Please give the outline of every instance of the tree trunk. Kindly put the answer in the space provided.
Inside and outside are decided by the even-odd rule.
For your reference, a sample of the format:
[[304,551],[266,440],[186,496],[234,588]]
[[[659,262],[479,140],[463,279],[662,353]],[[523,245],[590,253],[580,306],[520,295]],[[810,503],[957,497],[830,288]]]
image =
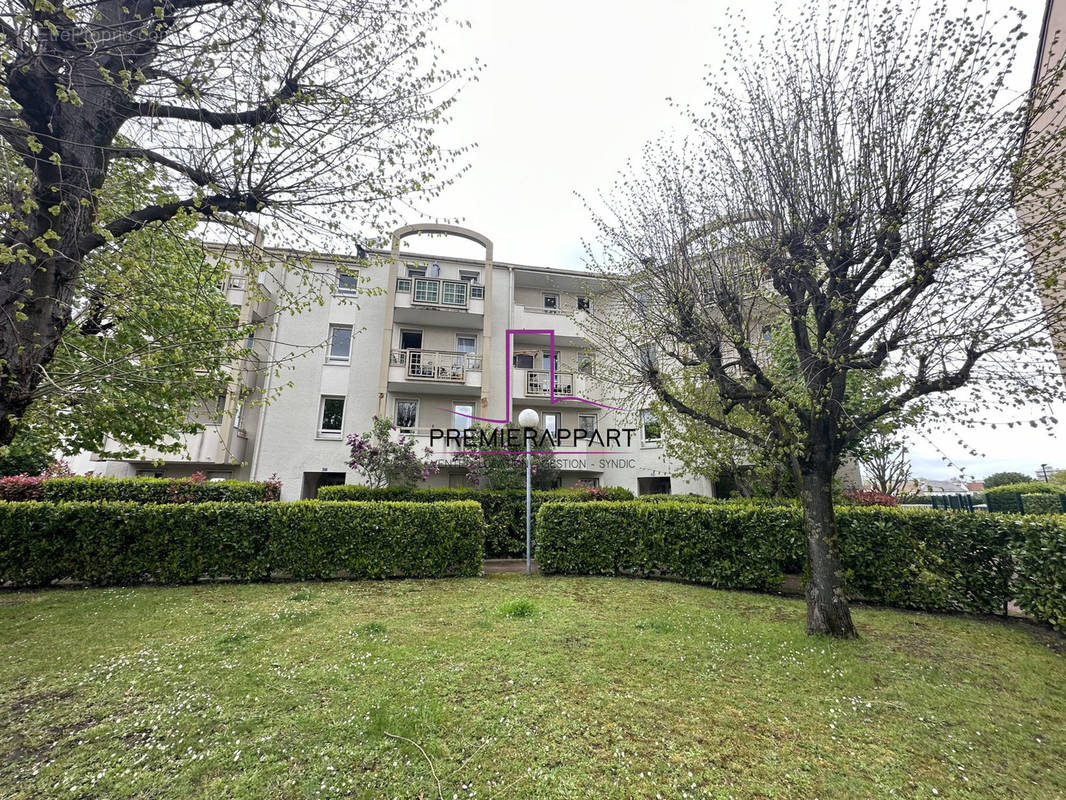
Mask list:
[[832,498],[832,469],[826,465],[804,470],[801,476],[801,494],[809,561],[809,575],[806,586],[807,634],[826,634],[841,638],[857,638],[841,578],[841,567],[835,541],[836,524]]

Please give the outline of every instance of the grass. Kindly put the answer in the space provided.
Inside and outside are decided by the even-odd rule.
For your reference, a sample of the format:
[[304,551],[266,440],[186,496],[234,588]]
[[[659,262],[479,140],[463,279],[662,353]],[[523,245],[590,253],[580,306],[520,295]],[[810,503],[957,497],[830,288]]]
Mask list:
[[665,583],[602,579],[547,579],[504,575],[489,579],[46,591],[0,595],[0,796],[14,798],[365,798],[1006,797],[1066,797],[1066,664],[1061,638],[1023,624],[865,608],[854,609],[862,639],[842,642],[805,637],[802,605],[798,600]]

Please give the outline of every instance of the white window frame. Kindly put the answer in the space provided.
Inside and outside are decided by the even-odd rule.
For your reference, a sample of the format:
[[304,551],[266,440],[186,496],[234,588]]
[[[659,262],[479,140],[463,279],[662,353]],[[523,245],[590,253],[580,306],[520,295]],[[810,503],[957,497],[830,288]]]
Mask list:
[[406,269],[407,276],[409,279],[420,278],[424,278],[428,277],[428,270],[426,266],[422,266],[407,264]]
[[[399,328],[398,343],[398,349],[403,350],[420,350],[424,349],[425,339],[425,333],[424,329],[420,329],[405,327]],[[411,348],[405,348],[403,345],[403,335],[405,332],[410,333],[418,333],[421,337],[421,343],[419,347]]]
[[595,375],[595,355],[591,352],[579,352],[576,359],[577,373],[583,375]]
[[[354,337],[354,330],[352,325],[342,325],[330,324],[327,342],[327,362],[337,364],[348,364],[351,360],[351,354]],[[348,338],[348,354],[345,356],[338,356],[333,353],[334,341],[334,331],[338,330],[347,330],[349,335]]]
[[[337,269],[335,288],[335,293],[344,296],[354,296],[358,294],[359,271],[342,267]],[[354,282],[354,286],[343,286],[342,279],[349,279]]]
[[[542,306],[545,311],[558,312],[561,307],[561,297],[559,293],[555,292],[542,292]],[[554,298],[555,306],[548,306],[548,298]]]
[[[517,352],[512,354],[512,360],[514,368],[528,370],[535,370],[537,357],[536,355],[526,352]],[[527,358],[531,359],[528,366],[517,364],[519,358]]]
[[596,429],[598,424],[598,414],[578,414],[578,428],[583,430],[582,420],[587,419],[592,419],[592,430],[588,432],[590,437]]
[[647,416],[654,417],[654,412],[650,409],[646,408],[641,410],[641,435],[642,443],[650,446],[659,444],[662,440],[662,422],[658,419],[659,431],[659,436],[654,438],[647,437]]
[[[319,411],[317,423],[317,438],[328,439],[339,439],[343,436],[344,422],[344,417],[347,410],[347,406],[346,397],[338,395],[322,395],[320,401]],[[338,429],[328,429],[324,428],[324,421],[327,401],[340,400],[342,404],[340,426]]]
[[459,280],[472,285],[480,285],[481,281],[481,271],[467,270],[460,269],[458,272]]
[[[439,296],[441,305],[453,307],[467,307],[469,300],[469,284],[462,281],[441,281]],[[452,300],[446,299],[450,289],[454,295]],[[455,292],[461,292],[461,299],[456,300],[454,296]]]
[[[399,430],[403,432],[411,432],[417,429],[418,425],[420,410],[420,404],[418,398],[406,397],[398,397],[394,399],[393,409],[394,413],[393,418],[394,423]],[[399,420],[398,409],[399,403],[414,403],[415,409],[415,414],[414,425],[410,426],[401,426]]]
[[[412,302],[417,304],[434,305],[440,304],[441,290],[441,282],[437,279],[433,279],[422,277],[412,279]],[[431,287],[434,289],[432,299],[425,291],[420,298],[419,291],[420,287]]]
[[[557,436],[562,424],[562,416],[560,412],[546,412],[543,414],[544,424],[544,430],[551,433],[554,440]],[[556,424],[554,430],[551,430],[548,425],[548,419],[550,418],[554,419]]]
[[461,430],[467,429],[473,427],[475,421],[470,417],[460,416],[455,413],[460,406],[469,408],[469,412],[472,416],[475,409],[474,401],[453,401],[453,410],[452,427]]

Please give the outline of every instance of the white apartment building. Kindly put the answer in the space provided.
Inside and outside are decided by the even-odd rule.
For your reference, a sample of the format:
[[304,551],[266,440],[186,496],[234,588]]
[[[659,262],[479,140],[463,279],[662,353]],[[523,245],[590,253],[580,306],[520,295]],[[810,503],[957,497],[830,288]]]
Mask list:
[[[464,470],[450,463],[455,445],[439,438],[439,430],[469,428],[473,417],[515,423],[522,408],[536,409],[547,431],[630,429],[612,443],[560,442],[554,447],[564,488],[578,482],[625,487],[636,493],[714,493],[710,480],[680,478],[676,464],[665,456],[655,420],[643,409],[613,410],[600,405],[605,394],[596,377],[596,358],[582,329],[587,310],[610,289],[609,280],[581,271],[526,266],[494,261],[492,241],[475,231],[448,225],[421,223],[396,230],[391,252],[371,252],[368,260],[325,259],[314,266],[325,302],[294,315],[281,314],[250,342],[254,356],[231,368],[231,385],[212,408],[201,410],[206,430],[184,438],[179,455],[146,450],[138,460],[96,462],[92,468],[106,475],[180,477],[199,471],[213,478],[263,480],[276,473],[283,482],[283,500],[314,497],[320,486],[361,482],[359,474],[348,468],[347,434],[370,431],[374,415],[387,416],[423,447],[431,448],[441,469],[426,486],[469,486]],[[274,312],[269,288],[248,286],[249,276],[233,273],[223,288],[232,304],[241,308],[241,322],[264,322]],[[457,237],[475,243],[483,254],[470,258],[417,254],[400,249],[402,240],[421,233]],[[267,275],[284,286],[307,276],[270,266],[286,253],[262,249]],[[255,403],[256,397],[276,395],[266,404]]]

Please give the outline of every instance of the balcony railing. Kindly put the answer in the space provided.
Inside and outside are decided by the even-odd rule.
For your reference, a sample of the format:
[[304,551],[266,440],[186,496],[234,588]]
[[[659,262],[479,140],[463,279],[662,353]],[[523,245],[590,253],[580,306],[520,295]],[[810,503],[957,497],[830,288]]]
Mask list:
[[[551,395],[550,386],[550,372],[529,370],[526,376],[526,396],[547,396]],[[555,372],[554,394],[568,396],[574,395],[573,384],[573,373],[565,372]]]
[[405,366],[405,376],[411,379],[455,383],[465,383],[467,371],[481,371],[481,356],[476,354],[415,349],[392,350],[390,362],[392,366]]

